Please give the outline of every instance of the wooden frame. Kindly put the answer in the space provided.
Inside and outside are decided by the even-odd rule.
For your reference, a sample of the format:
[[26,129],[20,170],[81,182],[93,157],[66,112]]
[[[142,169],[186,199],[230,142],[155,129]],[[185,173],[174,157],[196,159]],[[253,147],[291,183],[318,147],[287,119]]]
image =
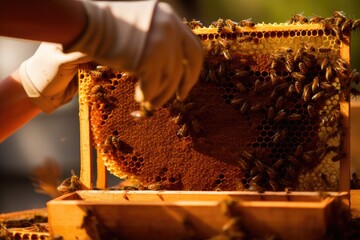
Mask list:
[[[80,157],[81,164],[80,179],[89,189],[93,189],[95,170],[97,174],[96,187],[100,189],[105,189],[107,186],[107,171],[101,158],[99,156],[96,160],[97,166],[96,170],[93,165],[94,161],[92,152],[92,148],[89,117],[89,108],[86,103],[80,102],[80,139],[81,159]],[[349,160],[350,152],[350,102],[340,102],[340,112],[342,113],[343,119],[344,141],[343,150],[346,155],[347,156],[340,161],[340,168],[339,191],[344,191],[349,192],[350,188],[350,158]],[[244,27],[245,30],[249,32],[255,32],[260,30],[267,31],[294,30],[305,30],[314,29],[314,26],[322,30],[322,25],[318,24],[309,25],[305,24],[303,25],[257,25],[254,28]],[[340,57],[344,60],[350,63],[350,35],[347,41],[342,41],[340,48]],[[202,28],[193,30],[195,34],[208,33],[212,31],[214,34],[218,34],[216,28],[212,29],[207,28],[205,29]]]
[[[192,236],[201,239],[206,239],[222,233],[223,226],[233,220],[232,215],[233,213],[240,217],[242,226],[253,234],[260,236],[275,236],[279,239],[320,239],[324,236],[331,221],[330,216],[334,216],[334,204],[348,193],[335,193],[323,198],[317,193],[312,192],[292,193],[266,193],[260,194],[252,192],[211,192],[203,191],[199,192],[169,191],[100,191],[78,191],[48,202],[49,220],[51,236],[60,235],[65,239],[101,239],[105,236],[120,236],[126,239],[186,239]],[[226,209],[226,203],[235,202],[229,214]]]
[[[340,102],[340,111],[343,117],[344,143],[343,151],[347,156],[340,161],[339,194],[331,193],[325,197],[315,192],[267,192],[263,193],[255,192],[238,192],[156,191],[78,191],[53,200],[48,203],[49,221],[52,236],[61,235],[66,239],[101,239],[103,233],[101,229],[115,233],[119,233],[127,239],[143,239],[156,236],[156,239],[180,239],[188,237],[194,234],[198,237],[207,238],[222,233],[222,228],[234,216],[224,213],[223,205],[227,200],[236,202],[236,212],[235,217],[242,217],[247,228],[261,235],[268,234],[273,234],[281,239],[319,239],[323,237],[330,222],[330,217],[337,208],[332,207],[343,199],[348,205],[350,178],[350,102]],[[95,175],[97,176],[96,183],[96,188],[107,189],[107,171],[98,151],[95,169],[90,126],[89,107],[86,102],[80,100],[80,135],[81,163],[80,180],[88,189],[93,189]],[[315,25],[260,25],[250,28],[243,28],[248,32],[262,31],[297,30],[313,30]],[[340,57],[350,64],[350,36],[348,41],[342,41],[340,48]],[[216,29],[200,29],[193,30],[196,35],[203,32],[218,34]],[[317,26],[322,29],[321,25]]]

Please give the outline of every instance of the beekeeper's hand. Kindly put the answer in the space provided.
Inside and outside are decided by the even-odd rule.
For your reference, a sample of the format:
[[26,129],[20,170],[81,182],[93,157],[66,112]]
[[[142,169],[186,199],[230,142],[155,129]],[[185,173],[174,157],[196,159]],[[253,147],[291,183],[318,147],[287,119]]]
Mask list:
[[84,54],[79,52],[74,52],[66,54],[63,53],[63,49],[61,44],[47,43],[42,43],[32,57],[22,63],[19,69],[20,77],[21,82],[27,94],[32,101],[46,113],[50,113],[58,107],[70,101],[76,93],[78,84],[77,75],[78,65],[92,60]]
[[94,58],[98,63],[123,70],[136,72],[140,79],[135,91],[135,100],[155,108],[160,107],[176,93],[178,99],[184,99],[196,82],[201,69],[203,57],[201,45],[196,37],[180,20],[168,4],[153,1],[131,2],[103,2],[83,1],[88,17],[87,28],[76,42],[65,51],[78,51],[86,53]]

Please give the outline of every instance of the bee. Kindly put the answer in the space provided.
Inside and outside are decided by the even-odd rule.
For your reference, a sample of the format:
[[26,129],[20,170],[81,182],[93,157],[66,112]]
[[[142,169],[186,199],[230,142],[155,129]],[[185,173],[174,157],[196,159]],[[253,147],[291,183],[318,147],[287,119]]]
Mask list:
[[297,62],[301,60],[302,60],[302,59],[305,54],[305,45],[304,47],[303,45],[299,47],[294,56],[294,61]]
[[57,188],[57,189],[61,194],[65,194],[77,191],[78,190],[82,190],[87,188],[81,183],[81,182],[78,176],[76,176],[74,171],[73,170],[71,171],[72,175],[71,177],[64,180]]
[[289,87],[290,83],[286,82],[279,84],[274,88],[276,91],[280,91]]
[[322,139],[323,142],[327,142],[329,140],[334,138],[338,138],[339,136],[340,134],[341,136],[341,131],[337,130],[333,130],[335,131],[332,131],[326,134]]
[[327,154],[328,152],[324,146],[318,146],[318,148],[316,150],[316,157],[317,155],[319,160],[323,160]]
[[325,91],[330,93],[336,90],[334,86],[328,83],[323,82],[322,81],[320,85],[321,87],[321,88],[325,90]]
[[165,187],[162,183],[156,182],[155,183],[151,183],[146,186],[147,189],[150,190],[157,191],[164,190],[165,188]]
[[252,177],[250,181],[252,181],[258,184],[262,182],[264,179],[264,175],[261,173],[256,174],[254,177]]
[[280,110],[283,106],[285,102],[285,100],[283,96],[279,96],[276,101],[275,106],[275,110]]
[[300,73],[301,72],[292,72],[291,75],[296,81],[304,82],[306,78],[306,77],[305,75]]
[[224,79],[226,75],[227,71],[226,70],[226,66],[222,61],[219,65],[218,70],[217,72],[220,79]]
[[300,61],[298,64],[299,69],[301,74],[305,75],[308,71],[308,69],[305,63]]
[[184,123],[177,132],[176,134],[179,138],[183,138],[188,136],[189,132],[189,128],[188,124]]
[[303,160],[304,160],[308,163],[311,163],[314,159],[316,152],[315,150],[309,150],[311,151],[304,152],[302,156]]
[[347,74],[348,66],[348,65],[345,61],[341,60],[340,59],[339,61],[340,57],[333,66],[334,70],[338,73]]
[[300,144],[299,144],[296,149],[295,152],[295,157],[300,157],[303,152],[303,148],[304,149],[302,145]]
[[278,94],[278,90],[275,88],[274,88],[270,95],[270,100],[273,101],[274,101]]
[[292,121],[300,121],[302,119],[302,115],[298,113],[294,113],[290,115],[287,117],[287,120]]
[[324,23],[326,29],[328,29],[330,31],[334,32],[336,36],[339,40],[342,40],[342,34],[340,30],[337,26],[337,25],[327,22],[325,22],[325,25]]
[[229,19],[226,19],[225,22],[226,26],[230,28],[233,32],[237,32],[236,31],[237,22],[235,22]]
[[284,141],[287,135],[287,133],[286,129],[283,129],[278,131],[274,134],[273,139],[273,143],[276,144],[280,142],[280,141]]
[[270,121],[274,119],[275,115],[275,110],[273,106],[270,106],[267,113],[268,120],[270,120]]
[[222,32],[223,28],[225,25],[225,21],[221,18],[218,19],[218,20],[211,23],[210,27],[212,27],[217,28],[217,32],[220,33]]
[[92,94],[105,93],[106,90],[105,89],[102,85],[95,85],[95,86],[91,88],[90,93]]
[[311,54],[307,54],[309,53],[305,54],[304,55],[302,59],[302,63],[303,61],[307,67],[309,67],[313,66],[316,62],[315,56]]
[[119,150],[121,150],[121,145],[119,141],[118,142],[119,139],[115,136],[111,136],[111,142],[114,147]]
[[312,105],[308,105],[307,107],[307,111],[310,117],[310,118],[314,118],[316,114],[315,115],[315,110],[313,106]]
[[203,24],[199,21],[194,19],[189,22],[188,22],[186,18],[184,16],[183,21],[183,23],[189,27],[189,28],[193,30],[193,29],[202,28],[203,26]]
[[[297,175],[297,172],[294,166],[290,165],[286,167],[286,178],[291,179],[295,179]],[[283,185],[287,185],[289,184],[285,184]]]
[[342,24],[345,22],[345,18],[340,17],[336,17],[335,20],[334,25],[335,23],[335,26],[339,29],[341,29]]
[[250,27],[250,28],[255,26],[255,25],[251,20],[251,18],[248,19],[242,20],[239,22],[239,25],[242,27]]
[[220,48],[219,43],[214,40],[209,41],[208,43],[204,44],[204,48],[205,52],[207,52],[212,55],[218,55],[220,52]]
[[310,24],[311,23],[320,23],[324,21],[324,18],[319,16],[316,16],[309,19]]
[[[96,69],[98,70],[94,70],[90,72],[90,74],[91,78],[95,80],[96,81],[100,80],[101,78],[102,80],[103,73],[104,72],[100,71],[100,69]],[[98,67],[100,67],[99,65]]]
[[207,78],[206,76],[206,82],[217,82],[218,80],[217,74],[215,70],[211,68],[208,70]]
[[336,162],[346,157],[346,153],[338,151],[335,156],[334,156],[330,159],[334,162]]
[[276,162],[271,166],[275,169],[279,169],[284,163],[284,160],[283,159],[280,159],[276,160]]
[[277,69],[277,68],[279,65],[279,61],[276,59],[272,59],[270,66],[271,69],[273,70]]
[[270,75],[271,81],[273,85],[277,85],[281,80],[281,77],[277,75],[275,71],[270,71]]
[[286,118],[287,114],[285,110],[280,110],[275,116],[273,120],[275,123],[278,123],[282,121]]
[[354,31],[358,29],[360,25],[360,19],[355,19],[357,20],[354,20],[352,25],[351,30]]
[[318,88],[319,90],[320,84],[320,78],[317,76],[315,76],[311,84],[311,89],[313,93],[317,92]]
[[239,164],[243,169],[247,169],[249,166],[248,162],[243,158],[241,156],[238,160]]
[[354,21],[350,18],[348,18],[348,20],[347,18],[341,27],[341,31],[345,32],[346,33],[350,32],[352,28],[353,22]]
[[342,118],[342,115],[341,115],[339,110],[334,110],[336,111],[333,111],[330,117],[328,122],[330,126],[334,125],[337,122]]
[[308,84],[304,86],[303,93],[302,97],[305,102],[309,101],[311,98],[311,88],[309,84]]
[[297,166],[301,163],[300,162],[295,156],[291,155],[289,155],[287,159],[289,159],[287,160],[295,166]]
[[250,176],[252,177],[258,174],[259,172],[258,168],[256,167],[252,167],[250,171]]
[[243,158],[244,157],[249,161],[253,161],[255,158],[255,156],[247,151],[244,150],[242,154]]
[[240,109],[240,113],[242,114],[246,114],[248,111],[249,107],[250,107],[248,102],[246,100],[242,105]]
[[299,94],[301,94],[303,90],[303,86],[302,82],[301,82],[297,80],[298,81],[295,81],[294,87],[296,92]]
[[238,99],[232,99],[231,102],[232,105],[239,106],[243,104],[244,103],[244,99],[240,98]]
[[220,37],[219,39],[218,37],[218,40],[221,46],[225,49],[229,49],[230,48],[230,44],[229,41]]
[[304,16],[301,14],[296,14],[289,20],[290,24],[299,23],[301,24],[308,23],[308,19]]
[[257,159],[255,159],[254,162],[254,167],[252,168],[256,168],[259,172],[264,172],[266,168],[266,167],[262,162]]
[[314,101],[318,101],[324,97],[325,95],[323,91],[319,91],[319,92],[315,94],[310,98]]
[[325,57],[321,62],[320,66],[321,70],[326,70],[326,67],[329,66],[330,61],[328,57]]
[[332,14],[334,18],[339,18],[346,19],[345,13],[342,11],[333,11],[333,14]]
[[269,180],[269,184],[272,190],[274,191],[278,191],[280,188],[278,184],[277,185],[276,181],[272,180]]
[[224,49],[223,48],[222,53],[225,59],[230,60],[232,59],[232,55],[231,55],[229,50],[228,49]]
[[287,51],[286,49],[285,56],[285,66],[287,71],[289,72],[293,72],[294,68],[294,56],[292,54],[292,49],[288,49]]
[[256,93],[260,93],[262,89],[261,86],[262,86],[262,82],[258,79],[254,82],[254,92]]
[[336,60],[336,64],[338,64],[342,66],[342,68],[347,69],[349,66],[348,62],[347,62],[341,58],[339,58]]
[[102,101],[102,102],[106,101],[106,97],[105,99],[106,93],[106,89],[101,85],[95,85],[95,86],[91,88],[90,93],[93,100],[94,101]]
[[247,90],[245,86],[241,82],[237,82],[235,85],[240,92],[241,93],[243,94],[247,92]]
[[263,102],[260,102],[256,103],[257,104],[251,106],[250,109],[250,111],[255,112],[261,111],[263,108]]
[[290,84],[288,88],[288,91],[286,92],[286,96],[290,97],[291,96],[292,96],[295,91],[295,84]]
[[249,36],[243,36],[238,38],[238,43],[240,44],[241,43],[245,43],[253,41],[253,37]]
[[235,74],[234,75],[238,77],[244,77],[248,75],[248,71],[237,69],[235,69]]
[[112,136],[110,136],[106,138],[103,145],[104,149],[104,153],[108,152],[109,151],[114,151],[116,148],[113,143],[112,138]]

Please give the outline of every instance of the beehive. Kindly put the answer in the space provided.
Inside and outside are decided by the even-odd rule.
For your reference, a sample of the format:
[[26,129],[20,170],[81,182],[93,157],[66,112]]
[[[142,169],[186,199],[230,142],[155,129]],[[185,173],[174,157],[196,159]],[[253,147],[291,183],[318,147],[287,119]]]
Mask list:
[[310,21],[296,18],[285,24],[252,24],[246,21],[240,24],[220,19],[206,28],[195,20],[188,23],[203,45],[205,59],[201,75],[197,84],[183,103],[172,99],[149,118],[137,120],[129,114],[139,109],[139,105],[133,100],[134,86],[138,82],[137,76],[120,70],[94,65],[86,65],[79,70],[80,88],[80,107],[88,112],[91,131],[92,144],[98,149],[98,159],[103,161],[109,171],[120,178],[129,178],[138,189],[197,190],[225,190],[282,191],[288,188],[299,191],[348,191],[349,147],[348,133],[350,82],[354,77],[349,66],[349,52],[351,23],[337,11],[332,17],[327,19],[315,18]]

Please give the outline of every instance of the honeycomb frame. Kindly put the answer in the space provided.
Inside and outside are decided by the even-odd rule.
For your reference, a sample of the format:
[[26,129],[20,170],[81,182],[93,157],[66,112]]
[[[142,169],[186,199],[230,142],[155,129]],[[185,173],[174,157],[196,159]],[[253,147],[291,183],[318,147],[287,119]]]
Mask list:
[[[94,68],[88,64],[79,70],[80,88],[81,166],[80,178],[85,184],[92,189],[92,146],[96,146],[98,153],[98,187],[106,187],[103,160],[108,169],[119,177],[129,177],[137,187],[155,190],[163,189],[176,190],[230,190],[281,191],[288,188],[297,191],[349,191],[349,99],[341,99],[341,91],[347,87],[342,85],[337,74],[329,81],[322,80],[324,86],[316,92],[336,91],[329,98],[324,96],[314,99],[315,92],[309,97],[304,95],[305,86],[297,95],[298,100],[284,107],[281,99],[293,84],[300,81],[305,81],[308,92],[317,74],[310,73],[312,80],[301,80],[294,72],[302,72],[299,61],[295,61],[298,66],[288,66],[287,54],[295,58],[299,49],[306,48],[302,51],[317,56],[310,71],[316,71],[322,79],[327,78],[327,71],[318,70],[326,57],[334,64],[340,57],[349,67],[350,59],[350,32],[339,38],[336,32],[325,28],[323,24],[311,24],[259,24],[249,27],[237,27],[236,31],[227,26],[221,27],[198,28],[192,29],[203,44],[205,53],[205,61],[198,85],[194,87],[188,99],[182,104],[173,99],[164,107],[155,112],[154,117],[138,121],[132,120],[129,113],[138,109],[139,105],[132,100],[133,87],[137,80],[135,75],[103,67]],[[177,149],[178,153],[190,148],[201,152],[200,156],[211,155],[206,161],[223,161],[222,165],[216,165],[210,175],[206,167],[200,167],[189,160],[201,162],[202,158],[186,159],[190,167],[187,171],[194,176],[201,175],[201,179],[210,178],[203,185],[184,183],[184,176],[175,176],[176,172],[162,160],[170,155],[164,154],[154,163],[155,167],[147,174],[154,174],[146,179],[138,178],[145,156],[127,141],[132,131],[136,130],[143,133],[136,135],[144,142],[151,142],[151,135],[145,135],[144,129],[154,135],[161,133],[167,137],[172,134],[171,141],[163,138],[160,147],[155,151],[161,151],[161,146],[172,146],[166,150]],[[257,131],[256,141],[252,132],[247,137],[251,139],[245,144],[218,144],[226,138],[214,131],[209,145],[209,128],[204,127],[203,114],[205,112],[216,119],[207,106],[205,110],[197,106],[206,106],[208,99],[216,98],[219,93],[227,110],[219,114],[239,114],[233,119],[228,119],[232,124],[240,122],[245,127],[236,129],[237,133],[251,129]],[[91,124],[105,125],[109,116],[103,112],[112,111],[111,105],[117,105],[116,100],[106,89],[106,83],[115,88],[125,82],[129,85],[122,101],[129,105],[122,117],[124,126],[134,128],[127,130],[127,137],[118,142],[120,130],[114,129],[98,143]],[[108,151],[125,152],[133,161],[126,159],[125,171],[119,174],[114,158],[115,154],[108,155]],[[309,170],[305,167],[296,175],[300,162],[307,161],[314,162]],[[265,101],[266,109],[262,106],[260,110],[250,111],[258,100]],[[103,87],[92,85],[88,86],[84,83],[90,78],[95,82],[105,81]],[[325,138],[326,148],[313,147],[315,142]],[[316,116],[312,118],[307,106],[316,104]],[[195,97],[205,92],[211,97],[202,97],[200,102]],[[152,126],[164,124],[164,129],[146,127],[146,123]],[[208,125],[225,126],[224,122],[220,123],[204,122]],[[289,133],[298,137],[292,145]],[[225,133],[234,137],[233,131],[228,128]],[[327,152],[320,161],[315,161],[323,152]],[[134,165],[136,170],[127,169],[128,164]],[[216,154],[211,148],[214,141],[216,145]],[[321,45],[325,37],[330,44]],[[332,127],[327,125],[336,113],[335,120],[331,120]],[[222,79],[224,72],[232,72]],[[323,172],[324,165],[331,169]],[[287,175],[279,180],[278,174]],[[105,105],[101,103],[109,95]],[[301,127],[295,130],[299,120]],[[219,107],[217,98],[214,107]],[[277,64],[282,66],[273,66],[274,59]],[[185,156],[176,154],[172,158]],[[324,85],[328,82],[334,87]],[[300,144],[304,149],[298,150]],[[259,82],[264,84],[264,90]],[[272,95],[276,88],[278,92]],[[236,177],[236,171],[241,172]],[[244,101],[243,96],[250,102]],[[201,88],[201,84],[207,85]],[[186,156],[192,156],[193,152]]]

